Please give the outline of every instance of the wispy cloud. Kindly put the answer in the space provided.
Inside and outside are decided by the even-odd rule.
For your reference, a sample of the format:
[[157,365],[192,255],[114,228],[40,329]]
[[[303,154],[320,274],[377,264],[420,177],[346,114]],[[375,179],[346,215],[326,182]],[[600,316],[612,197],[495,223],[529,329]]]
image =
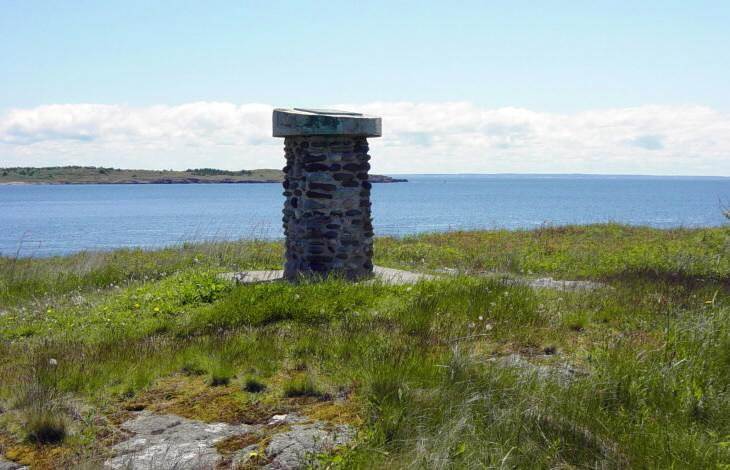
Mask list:
[[[341,104],[337,106],[383,116],[384,137],[371,140],[374,170],[380,172],[574,172],[601,173],[703,174],[730,175],[730,115],[700,106],[646,106],[631,108],[597,110],[571,114],[546,113],[517,108],[487,108],[464,102],[426,103],[396,102],[377,102],[361,105]],[[264,104],[238,104],[215,102],[197,102],[174,106],[131,107],[119,105],[81,104],[52,105],[10,110],[0,115],[0,166],[77,164],[143,168],[179,168],[209,166],[233,169],[282,166],[282,141],[271,137],[271,106]]]

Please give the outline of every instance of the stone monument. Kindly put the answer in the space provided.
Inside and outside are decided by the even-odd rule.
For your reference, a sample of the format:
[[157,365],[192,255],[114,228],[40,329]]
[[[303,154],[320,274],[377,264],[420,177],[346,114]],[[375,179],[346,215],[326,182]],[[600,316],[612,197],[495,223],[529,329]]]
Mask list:
[[302,277],[323,277],[333,274],[354,280],[372,276],[373,233],[370,196],[371,184],[368,180],[369,162],[367,137],[381,137],[381,118],[346,111],[295,108],[291,109],[274,109],[273,114],[273,137],[285,137],[284,145],[286,159],[284,189],[285,203],[283,211],[286,257],[283,278],[296,280]]

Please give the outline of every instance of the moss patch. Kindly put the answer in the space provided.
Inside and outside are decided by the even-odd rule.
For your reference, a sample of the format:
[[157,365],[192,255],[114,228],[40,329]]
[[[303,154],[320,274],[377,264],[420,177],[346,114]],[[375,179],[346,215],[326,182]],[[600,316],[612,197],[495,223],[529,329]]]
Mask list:
[[19,443],[5,435],[0,434],[0,447],[3,451],[2,453],[6,459],[13,461],[22,465],[30,466],[34,469],[45,470],[54,470],[59,468],[63,468],[71,464],[75,459],[74,451],[68,447],[48,445],[38,445],[27,443]]

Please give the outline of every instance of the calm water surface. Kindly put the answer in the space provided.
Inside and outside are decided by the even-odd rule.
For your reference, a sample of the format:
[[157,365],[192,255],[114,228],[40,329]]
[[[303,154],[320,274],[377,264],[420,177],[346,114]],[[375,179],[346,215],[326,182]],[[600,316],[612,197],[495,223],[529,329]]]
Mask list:
[[[730,201],[730,179],[710,178],[443,175],[407,175],[408,183],[373,185],[372,199],[375,231],[379,235],[405,235],[423,232],[483,228],[529,228],[544,225],[583,224],[609,221],[659,227],[678,227],[718,226],[724,223],[719,201]],[[159,247],[187,241],[248,238],[278,238],[282,236],[281,224],[282,190],[279,184],[207,185],[79,185],[57,186],[34,185],[0,186],[0,255],[45,256],[86,250],[111,249],[119,247]]]

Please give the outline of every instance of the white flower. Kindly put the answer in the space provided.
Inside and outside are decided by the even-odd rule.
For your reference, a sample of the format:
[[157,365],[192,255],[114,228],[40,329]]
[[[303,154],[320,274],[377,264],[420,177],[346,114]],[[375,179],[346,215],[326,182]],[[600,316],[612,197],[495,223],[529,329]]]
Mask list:
[[53,366],[57,366],[58,363],[56,359],[52,358],[50,358],[48,362],[49,362],[49,365]]

